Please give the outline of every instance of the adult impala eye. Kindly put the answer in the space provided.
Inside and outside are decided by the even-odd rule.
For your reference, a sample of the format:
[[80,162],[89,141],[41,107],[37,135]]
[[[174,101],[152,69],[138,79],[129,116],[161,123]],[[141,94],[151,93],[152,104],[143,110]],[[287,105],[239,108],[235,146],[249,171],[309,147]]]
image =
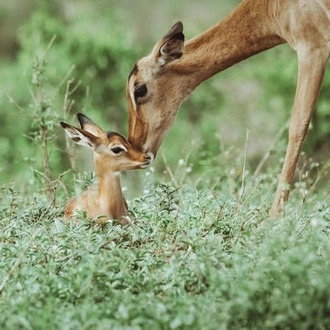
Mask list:
[[145,84],[143,85],[137,86],[134,91],[134,95],[135,99],[137,99],[145,96],[147,92],[147,88]]
[[114,154],[118,155],[122,152],[125,151],[123,148],[119,147],[113,147],[115,148],[111,148],[111,150]]

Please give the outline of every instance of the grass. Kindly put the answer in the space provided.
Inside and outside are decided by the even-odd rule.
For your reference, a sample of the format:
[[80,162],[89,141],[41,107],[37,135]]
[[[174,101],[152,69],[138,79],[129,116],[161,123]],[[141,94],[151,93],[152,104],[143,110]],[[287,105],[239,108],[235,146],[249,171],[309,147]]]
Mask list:
[[63,204],[60,199],[54,207],[41,192],[29,197],[13,187],[1,187],[0,222],[0,329],[300,329],[328,329],[330,325],[330,208],[323,190],[304,199],[296,188],[284,215],[276,221],[268,219],[267,210],[268,202],[264,200],[272,184],[270,175],[263,180],[245,176],[244,190],[230,191],[230,178],[223,178],[222,187],[197,189],[186,180],[179,189],[173,184],[155,184],[139,198],[129,201],[129,206],[138,221],[127,227],[109,224],[102,228],[96,226],[87,219],[81,219],[75,223],[67,223],[62,218]]
[[[239,95],[250,79],[241,80],[242,65],[237,72],[222,75],[222,85],[212,83],[196,92],[184,107],[189,108],[189,115],[182,112],[178,117],[180,130],[172,130],[162,148],[168,153],[157,157],[163,161],[156,175],[165,170],[164,183],[156,183],[153,171],[147,171],[141,197],[129,200],[129,207],[137,220],[132,225],[123,228],[113,223],[100,228],[84,217],[68,224],[63,218],[64,205],[72,191],[72,179],[76,179],[76,186],[84,187],[94,180],[92,175],[62,173],[63,157],[59,157],[63,147],[56,130],[59,119],[106,96],[106,107],[100,103],[94,108],[107,109],[111,90],[111,101],[121,86],[120,80],[113,86],[104,85],[105,66],[101,65],[95,72],[101,82],[84,75],[87,67],[95,68],[96,59],[104,60],[103,42],[94,44],[83,36],[68,33],[68,25],[62,31],[62,25],[45,17],[51,36],[55,33],[62,41],[49,52],[53,40],[36,56],[30,69],[21,69],[25,58],[29,62],[35,46],[32,30],[40,32],[41,16],[25,28],[23,51],[17,77],[10,80],[14,72],[12,68],[5,83],[13,81],[13,90],[24,93],[25,89],[17,84],[26,80],[18,78],[26,70],[31,79],[29,97],[9,98],[30,121],[13,120],[6,114],[5,128],[15,139],[9,137],[1,141],[6,167],[1,179],[23,181],[24,187],[7,184],[0,187],[0,329],[66,330],[95,329],[155,330],[160,329],[218,330],[227,329],[330,329],[330,212],[328,187],[329,163],[321,167],[308,163],[299,176],[284,214],[275,221],[268,218],[268,209],[274,194],[278,169],[262,166],[253,174],[240,156],[248,157],[248,144],[238,152],[231,141],[233,129],[243,135],[248,122],[256,136],[254,144],[259,144],[263,126],[270,130],[269,119],[255,120],[255,112],[266,107],[259,96],[268,90],[262,88],[259,93],[249,95],[250,110],[246,106],[246,95]],[[278,124],[288,120],[278,112],[292,97],[292,89],[284,90],[283,70],[274,69],[270,102],[267,97],[267,109],[276,109]],[[115,50],[113,60],[121,58],[120,66],[110,76],[120,77],[136,54],[127,55],[127,42],[121,36],[109,49]],[[277,164],[284,153],[285,145],[283,134],[276,134],[274,145],[259,166],[267,162]],[[258,74],[252,74],[252,87],[270,79],[269,70],[264,75],[259,59],[255,59],[258,67],[248,66],[244,69]],[[73,62],[83,69],[74,74],[85,82],[86,92],[71,77]],[[27,133],[34,145],[16,141],[17,131]],[[288,52],[278,53],[269,56],[269,64],[282,57],[287,65]],[[69,52],[73,41],[83,49],[91,48],[91,52]],[[14,176],[4,174],[13,166],[13,160],[21,166]],[[121,99],[113,103],[111,112],[120,113]],[[213,120],[219,109],[228,111],[222,119]],[[89,81],[93,81],[93,102],[89,101]],[[131,180],[129,191],[140,180]],[[37,163],[39,146],[42,166]],[[26,163],[31,171],[25,171],[21,165]],[[176,169],[169,168],[180,158]],[[274,80],[279,92],[274,96]],[[97,113],[91,106],[87,106],[89,112]],[[198,122],[202,114],[204,125]],[[181,136],[193,137],[191,141]],[[176,142],[187,140],[183,145]],[[109,79],[111,85],[117,80]]]

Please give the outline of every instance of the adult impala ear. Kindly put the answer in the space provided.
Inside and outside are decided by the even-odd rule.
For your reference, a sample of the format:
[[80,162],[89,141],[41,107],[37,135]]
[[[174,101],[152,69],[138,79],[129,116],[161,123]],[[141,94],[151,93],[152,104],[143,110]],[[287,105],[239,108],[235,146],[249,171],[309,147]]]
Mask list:
[[158,42],[154,48],[153,52],[155,55],[155,61],[159,63],[162,67],[163,66],[172,61],[178,59],[183,55],[184,47],[184,43],[185,37],[183,33],[183,25],[181,21],[174,24],[168,33]]

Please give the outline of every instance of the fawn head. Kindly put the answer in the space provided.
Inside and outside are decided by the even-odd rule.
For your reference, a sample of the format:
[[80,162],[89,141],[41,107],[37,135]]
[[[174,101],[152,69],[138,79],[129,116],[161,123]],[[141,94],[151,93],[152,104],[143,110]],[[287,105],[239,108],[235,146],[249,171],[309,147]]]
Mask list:
[[133,148],[122,135],[116,132],[107,132],[105,131],[86,116],[82,114],[78,114],[77,117],[80,124],[80,128],[75,127],[61,121],[61,125],[72,140],[78,144],[91,148],[94,153],[94,157],[95,167],[98,174],[104,171],[111,171],[116,172],[149,167],[152,161],[152,156],[138,151]]

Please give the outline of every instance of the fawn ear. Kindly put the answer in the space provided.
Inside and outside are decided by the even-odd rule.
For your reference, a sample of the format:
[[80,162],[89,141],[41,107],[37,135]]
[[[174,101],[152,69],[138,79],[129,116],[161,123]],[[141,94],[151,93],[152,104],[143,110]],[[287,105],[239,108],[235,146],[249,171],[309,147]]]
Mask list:
[[62,122],[61,121],[61,125],[65,130],[68,136],[76,143],[92,149],[95,150],[98,145],[97,141],[97,137],[91,133],[82,129],[77,128],[66,123]]
[[180,58],[183,54],[185,37],[183,33],[183,25],[181,21],[174,24],[167,34],[156,44],[153,50],[154,57],[156,62],[163,66],[172,61]]
[[84,115],[80,113],[78,113],[77,116],[79,122],[82,129],[91,133],[95,136],[99,136],[104,133],[104,130],[92,121],[91,119]]

